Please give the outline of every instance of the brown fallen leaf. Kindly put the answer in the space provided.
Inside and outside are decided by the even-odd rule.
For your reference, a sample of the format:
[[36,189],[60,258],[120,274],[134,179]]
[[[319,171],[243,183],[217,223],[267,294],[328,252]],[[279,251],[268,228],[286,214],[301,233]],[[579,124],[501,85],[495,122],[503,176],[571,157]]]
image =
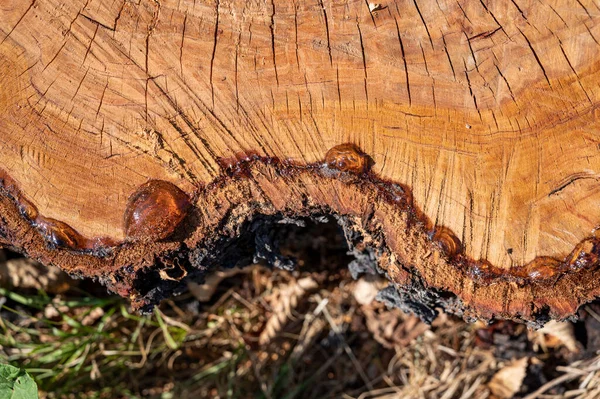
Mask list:
[[388,284],[387,280],[375,275],[365,275],[358,280],[354,285],[352,293],[357,302],[361,305],[367,305],[371,303],[375,298],[377,294],[381,289],[385,288]]
[[214,294],[222,281],[241,273],[247,273],[253,269],[249,267],[244,269],[236,268],[218,271],[209,275],[203,284],[199,284],[194,282],[188,282],[188,288],[191,294],[200,302],[208,302]]
[[105,314],[104,310],[100,307],[96,307],[93,309],[82,319],[81,324],[85,326],[90,326],[92,325]]
[[571,352],[578,352],[580,349],[580,344],[575,337],[574,325],[570,322],[565,321],[561,322],[557,321],[550,321],[541,329],[529,331],[528,336],[529,340],[532,342],[534,350],[541,349],[545,351],[549,348],[555,348],[561,346],[563,346]]
[[33,260],[25,258],[18,258],[16,259],[10,259],[4,262],[0,262],[0,286],[4,288],[14,288],[42,290],[51,294],[57,294],[64,293],[77,284],[76,280],[73,279],[56,267],[51,266],[46,267]]
[[511,399],[520,389],[527,370],[528,362],[528,356],[514,361],[505,366],[496,373],[488,384],[489,389],[496,397],[504,399]]

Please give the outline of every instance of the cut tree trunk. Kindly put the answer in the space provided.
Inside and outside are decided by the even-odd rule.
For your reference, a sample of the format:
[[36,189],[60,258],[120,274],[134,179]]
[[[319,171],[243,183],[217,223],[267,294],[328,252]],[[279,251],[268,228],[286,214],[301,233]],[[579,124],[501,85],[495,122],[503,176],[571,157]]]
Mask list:
[[238,266],[260,259],[284,268],[293,264],[277,252],[278,225],[333,217],[340,223],[357,258],[352,272],[384,273],[393,284],[379,296],[430,321],[438,307],[471,318],[510,318],[537,324],[574,315],[579,306],[600,295],[600,172],[600,8],[594,0],[439,0],[392,0],[376,4],[367,1],[123,0],[3,0],[0,9],[0,243],[76,275],[98,278],[143,311],[183,288],[188,279],[200,280],[217,266]]

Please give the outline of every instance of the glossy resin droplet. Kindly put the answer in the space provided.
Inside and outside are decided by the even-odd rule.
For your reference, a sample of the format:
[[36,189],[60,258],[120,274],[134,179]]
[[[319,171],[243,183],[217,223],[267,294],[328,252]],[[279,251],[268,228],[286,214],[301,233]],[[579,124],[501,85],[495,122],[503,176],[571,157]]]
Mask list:
[[365,154],[354,144],[346,143],[333,147],[326,153],[325,160],[328,167],[339,170],[343,172],[362,173],[366,171],[369,167],[369,157]]
[[16,198],[21,215],[27,220],[31,222],[31,221],[35,221],[38,217],[39,213],[35,205],[27,199],[20,193]]
[[85,248],[87,244],[87,240],[74,229],[66,223],[53,219],[40,216],[36,219],[35,224],[38,229],[49,245],[54,248],[63,248],[76,250]]
[[139,187],[129,199],[124,218],[124,225],[126,236],[131,239],[150,241],[157,241],[170,236],[185,217],[190,204],[190,200],[186,193],[173,184],[162,180],[152,180]]
[[445,227],[441,226],[437,226],[434,231],[432,239],[438,242],[447,256],[451,258],[457,255],[462,252],[462,245],[460,241],[454,234],[451,230]]
[[523,277],[528,278],[534,281],[549,279],[564,271],[560,262],[553,258],[547,257],[540,257],[519,269],[514,273],[519,277]]
[[600,262],[600,246],[597,239],[589,238],[579,243],[569,257],[568,263],[571,271],[576,271],[584,268],[597,267]]

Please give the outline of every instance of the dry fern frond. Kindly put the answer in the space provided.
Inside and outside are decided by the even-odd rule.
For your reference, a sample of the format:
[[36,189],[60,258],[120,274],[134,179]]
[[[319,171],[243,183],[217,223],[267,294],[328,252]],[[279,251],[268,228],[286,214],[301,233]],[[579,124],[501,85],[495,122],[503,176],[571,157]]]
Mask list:
[[[292,350],[291,360],[295,361],[302,357],[306,350],[315,340],[325,327],[327,323],[322,318],[318,317],[320,313],[319,306],[314,311],[306,315],[301,332],[300,332],[298,341]],[[309,299],[310,301],[314,296]]]
[[291,312],[298,304],[298,299],[304,296],[307,291],[312,290],[318,287],[317,282],[311,277],[307,277],[297,280],[293,279],[286,285],[280,288],[278,293],[273,296],[270,302],[274,311],[267,321],[264,328],[259,337],[259,342],[262,346],[268,344],[277,334],[281,330],[284,323],[292,316]]

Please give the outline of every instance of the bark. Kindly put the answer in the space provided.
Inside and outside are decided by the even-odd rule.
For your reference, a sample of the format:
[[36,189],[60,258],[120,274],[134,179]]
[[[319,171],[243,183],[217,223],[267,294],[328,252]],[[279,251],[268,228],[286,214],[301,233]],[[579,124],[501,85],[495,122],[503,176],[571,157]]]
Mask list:
[[394,284],[379,297],[431,320],[438,306],[468,318],[511,318],[537,324],[574,315],[579,306],[600,295],[600,233],[600,134],[600,8],[592,1],[564,0],[458,1],[391,0],[377,5],[360,0],[281,1],[101,0],[6,0],[0,6],[0,243],[76,275],[96,278],[143,310],[184,288],[186,280],[200,280],[218,265],[235,266],[262,259],[282,268],[293,264],[276,250],[277,225],[333,217],[340,223],[357,258],[352,271],[383,273]]

